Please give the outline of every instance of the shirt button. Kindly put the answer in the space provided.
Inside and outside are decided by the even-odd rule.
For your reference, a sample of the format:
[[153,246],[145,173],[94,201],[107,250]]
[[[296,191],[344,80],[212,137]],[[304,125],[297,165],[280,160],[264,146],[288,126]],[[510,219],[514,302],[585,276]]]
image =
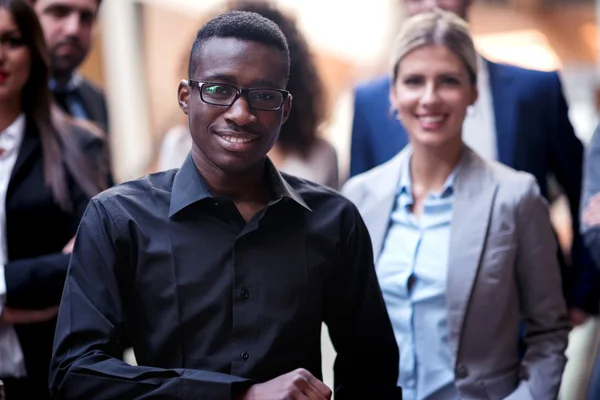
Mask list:
[[456,378],[461,379],[463,379],[467,377],[468,375],[468,371],[466,367],[467,366],[460,364],[462,365],[458,365],[455,372],[456,376]]
[[248,290],[244,289],[242,289],[240,293],[241,298],[243,299],[247,299],[249,298],[249,294]]
[[241,353],[240,356],[243,360],[247,360],[249,358],[249,354],[248,353],[244,351],[244,352]]

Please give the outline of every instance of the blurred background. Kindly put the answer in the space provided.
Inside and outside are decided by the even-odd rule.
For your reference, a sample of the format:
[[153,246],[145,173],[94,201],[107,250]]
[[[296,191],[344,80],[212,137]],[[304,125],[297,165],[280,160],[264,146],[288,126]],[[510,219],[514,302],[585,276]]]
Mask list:
[[[110,113],[111,143],[116,181],[128,180],[156,170],[158,153],[165,133],[174,126],[186,123],[176,101],[177,84],[186,77],[188,55],[196,30],[223,7],[224,0],[104,0],[101,9],[100,20],[92,52],[81,70],[82,75],[100,85],[106,93]],[[580,139],[586,144],[597,124],[600,110],[600,0],[475,0],[469,19],[479,52],[490,59],[541,70],[559,69],[570,109],[571,120]],[[388,50],[403,18],[401,2],[397,0],[276,0],[277,4],[296,17],[300,27],[308,39],[327,92],[327,122],[322,132],[338,152],[341,183],[347,175],[353,100],[352,88],[358,83],[388,70]],[[583,399],[598,344],[599,324],[597,319],[592,319],[574,330],[568,352],[569,360],[561,394],[562,399]],[[560,199],[553,204],[552,217],[559,234],[561,245],[568,249],[571,240],[569,218],[565,201]],[[327,347],[324,372],[326,382],[331,383],[331,349]]]
[[[180,124],[183,118],[176,101],[177,83],[186,76],[188,53],[196,31],[203,22],[223,6],[224,0],[105,0],[101,8],[101,18],[92,53],[81,70],[82,74],[104,88],[109,103],[111,134],[115,173],[118,180],[131,179],[154,169],[162,137],[173,125]],[[542,70],[560,69],[570,109],[571,119],[580,138],[587,142],[596,125],[600,98],[600,35],[597,22],[600,6],[597,0],[476,0],[469,17],[472,30],[481,53],[490,59]],[[341,175],[347,168],[352,105],[352,88],[356,83],[387,71],[388,63],[387,51],[403,17],[399,0],[275,0],[277,4],[294,15],[309,41],[327,89],[330,121],[323,133],[338,150]]]

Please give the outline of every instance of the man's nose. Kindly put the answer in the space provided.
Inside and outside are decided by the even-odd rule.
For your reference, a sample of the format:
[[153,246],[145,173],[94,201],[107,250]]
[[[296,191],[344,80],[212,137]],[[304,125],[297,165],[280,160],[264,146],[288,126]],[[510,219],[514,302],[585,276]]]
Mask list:
[[256,123],[257,119],[256,115],[252,112],[254,111],[250,106],[248,101],[245,96],[239,96],[236,100],[229,108],[225,115],[226,119],[231,121],[240,127],[251,124]]
[[73,12],[66,16],[65,18],[63,27],[65,34],[72,36],[78,35],[81,29],[82,23],[79,13]]

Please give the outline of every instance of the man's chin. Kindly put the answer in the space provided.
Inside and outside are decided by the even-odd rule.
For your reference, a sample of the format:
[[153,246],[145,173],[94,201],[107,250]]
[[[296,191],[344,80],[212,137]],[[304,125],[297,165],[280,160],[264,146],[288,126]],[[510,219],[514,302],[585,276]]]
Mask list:
[[76,58],[71,56],[56,56],[56,55],[52,57],[52,70],[53,76],[58,77],[70,77],[75,70],[79,67],[83,60],[80,56]]
[[263,157],[250,157],[232,154],[227,155],[214,160],[214,165],[220,170],[225,173],[233,175],[243,175],[262,169],[266,160],[266,155]]

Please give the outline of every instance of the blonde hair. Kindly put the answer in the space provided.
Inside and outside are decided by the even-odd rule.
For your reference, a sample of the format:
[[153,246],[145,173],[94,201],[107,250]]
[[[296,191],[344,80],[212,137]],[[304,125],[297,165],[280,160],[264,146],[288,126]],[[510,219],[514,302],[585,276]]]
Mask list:
[[416,49],[427,45],[442,45],[446,47],[461,59],[467,69],[471,82],[476,85],[477,79],[477,55],[468,25],[465,21],[453,13],[437,8],[431,11],[414,15],[404,22],[401,30],[394,42],[392,58],[392,80],[396,82],[399,64],[406,55]]

